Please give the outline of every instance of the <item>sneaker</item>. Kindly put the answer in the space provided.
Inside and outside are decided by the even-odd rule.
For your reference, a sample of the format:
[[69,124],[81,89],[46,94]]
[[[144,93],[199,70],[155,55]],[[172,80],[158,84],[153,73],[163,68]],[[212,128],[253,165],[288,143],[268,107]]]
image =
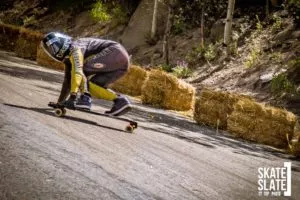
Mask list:
[[70,96],[64,103],[63,101],[63,106],[69,109],[75,110],[76,103],[77,99],[76,95],[70,95]]
[[77,100],[76,104],[76,108],[84,109],[89,110],[91,109],[91,106],[92,100],[89,94],[83,94],[83,96],[82,94],[78,100]]
[[124,114],[131,110],[131,104],[127,97],[121,96],[117,97],[114,101],[114,104],[110,111],[106,111],[105,114],[115,116],[119,116]]

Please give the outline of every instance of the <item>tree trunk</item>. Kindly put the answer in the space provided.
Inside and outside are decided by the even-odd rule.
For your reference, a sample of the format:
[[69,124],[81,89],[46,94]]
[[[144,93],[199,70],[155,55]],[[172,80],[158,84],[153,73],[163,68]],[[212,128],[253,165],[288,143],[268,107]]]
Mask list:
[[201,48],[204,48],[204,6],[202,6],[201,13],[201,18],[200,33],[200,44]]
[[269,0],[266,0],[266,18],[270,17],[269,16],[270,11],[269,10]]
[[151,39],[154,39],[156,35],[157,23],[157,18],[158,4],[158,0],[154,0],[154,4],[153,17],[152,21],[151,34]]
[[171,29],[172,22],[173,16],[173,11],[171,5],[169,5],[168,8],[168,17],[165,31],[164,35],[163,46],[163,57],[165,61],[166,64],[169,65],[169,37]]
[[227,55],[231,54],[230,53],[231,40],[232,34],[232,22],[233,14],[234,10],[235,0],[228,0],[228,4],[227,15],[225,27],[224,34],[224,43],[227,47]]

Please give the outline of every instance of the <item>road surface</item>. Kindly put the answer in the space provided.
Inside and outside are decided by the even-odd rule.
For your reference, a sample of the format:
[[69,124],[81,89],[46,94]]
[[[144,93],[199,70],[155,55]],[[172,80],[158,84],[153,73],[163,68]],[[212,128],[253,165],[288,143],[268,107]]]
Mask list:
[[[175,113],[152,108],[136,103],[134,111],[126,116],[137,121],[140,125],[135,134],[129,134],[123,131],[126,124],[117,120],[68,110],[67,116],[63,118],[55,117],[52,110],[47,107],[48,101],[55,101],[59,93],[63,76],[60,72],[39,67],[33,62],[14,57],[11,53],[0,51],[0,200],[7,200],[18,199],[22,200],[33,199],[51,200],[70,199],[92,199],[125,199],[192,200],[201,199],[205,200],[234,199],[265,199],[258,194],[258,168],[263,167],[283,167],[285,161],[292,163],[292,199],[300,199],[300,162],[285,154],[269,147],[235,139],[225,132],[217,132],[213,129],[196,125],[193,121],[180,116]],[[102,111],[110,107],[110,102],[95,100],[93,110]]]

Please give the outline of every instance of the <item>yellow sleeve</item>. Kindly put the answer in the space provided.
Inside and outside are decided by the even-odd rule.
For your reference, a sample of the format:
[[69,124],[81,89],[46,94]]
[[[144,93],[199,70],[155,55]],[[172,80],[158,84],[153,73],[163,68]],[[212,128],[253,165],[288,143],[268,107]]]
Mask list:
[[74,48],[71,53],[70,55],[71,69],[71,93],[77,93],[79,89],[79,87],[82,83],[83,77],[85,77],[83,73],[83,60],[84,58],[82,53],[80,49],[76,48]]

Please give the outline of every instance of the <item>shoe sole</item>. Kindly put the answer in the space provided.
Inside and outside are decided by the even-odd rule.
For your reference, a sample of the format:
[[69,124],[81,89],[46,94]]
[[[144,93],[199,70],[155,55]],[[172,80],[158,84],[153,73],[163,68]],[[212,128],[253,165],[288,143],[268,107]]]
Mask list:
[[76,105],[75,108],[78,109],[90,110],[92,109],[88,106],[80,105]]
[[132,109],[131,105],[127,104],[129,105],[126,105],[120,109],[115,111],[116,112],[108,113],[107,114],[107,115],[112,116],[119,116],[123,115],[128,112]]

